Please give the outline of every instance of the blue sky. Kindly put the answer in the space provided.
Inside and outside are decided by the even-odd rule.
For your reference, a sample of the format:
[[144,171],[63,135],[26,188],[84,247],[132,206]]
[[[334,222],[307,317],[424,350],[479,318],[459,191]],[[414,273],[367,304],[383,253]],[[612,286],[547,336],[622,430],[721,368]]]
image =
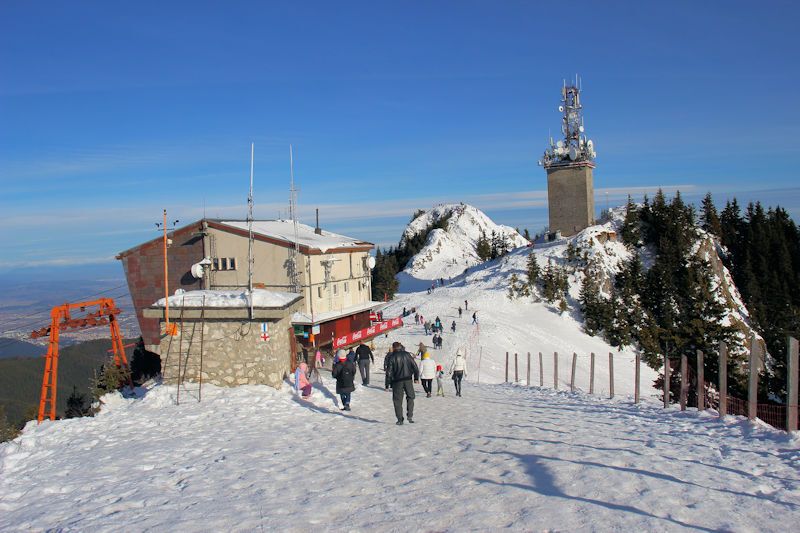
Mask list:
[[0,275],[19,269],[113,263],[114,254],[153,236],[163,208],[183,223],[206,216],[245,217],[251,140],[256,143],[256,216],[271,219],[286,209],[289,172],[288,145],[293,144],[302,220],[313,224],[313,210],[319,206],[324,227],[385,245],[395,243],[412,211],[445,201],[474,203],[499,222],[538,231],[547,223],[545,172],[536,165],[550,131],[558,132],[561,79],[581,73],[587,132],[599,151],[595,179],[598,208],[622,202],[626,194],[678,188],[692,200],[711,190],[720,204],[730,197],[782,205],[800,220],[800,192],[795,161],[800,153],[800,104],[797,97],[800,57],[794,33],[800,9],[792,2],[607,2],[601,3],[473,2],[109,2],[4,2],[0,6],[0,228]]

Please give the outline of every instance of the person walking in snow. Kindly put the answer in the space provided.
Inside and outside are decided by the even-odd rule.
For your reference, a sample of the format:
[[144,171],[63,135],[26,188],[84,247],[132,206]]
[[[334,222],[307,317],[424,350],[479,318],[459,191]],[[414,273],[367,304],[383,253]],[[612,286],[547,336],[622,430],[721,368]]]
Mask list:
[[451,325],[451,331],[454,332],[456,331],[456,323],[454,320]]
[[437,316],[435,320],[435,327],[439,330],[441,330],[441,321],[439,317]]
[[436,364],[435,362],[427,351],[422,355],[422,359],[420,367],[420,379],[424,390],[428,398],[430,398],[432,394],[432,381],[435,377],[436,373]]
[[468,310],[468,302],[466,299],[464,302],[465,305],[464,306],[465,311]]
[[478,323],[477,316],[477,312],[475,311],[472,316],[473,319],[472,324],[476,324]]
[[424,329],[426,337],[428,335],[429,335],[430,326],[430,322],[424,322]]
[[303,361],[297,368],[295,372],[295,390],[302,395],[302,399],[306,399],[310,397],[312,390],[312,385],[308,379],[308,365]]
[[423,342],[419,342],[418,349],[415,355],[415,358],[419,358],[421,360],[422,356],[427,350],[427,348]]
[[443,386],[444,376],[444,371],[442,365],[437,365],[436,368],[437,392],[437,396],[440,396],[444,397],[444,390]]
[[459,305],[458,309],[458,313],[460,319],[462,316],[462,309]]
[[406,412],[409,423],[413,423],[413,413],[415,394],[412,379],[416,383],[419,379],[419,370],[413,358],[403,347],[399,342],[393,342],[392,347],[392,352],[387,358],[386,367],[385,388],[387,392],[391,385],[395,413],[397,420],[396,425],[403,425],[403,397],[405,396],[407,405]]
[[358,359],[356,354],[352,347],[348,350],[347,356],[347,360],[355,365],[357,363],[357,359]]
[[341,410],[350,411],[351,394],[355,389],[354,381],[356,373],[356,368],[354,363],[348,359],[345,351],[340,349],[337,353],[338,362],[334,367],[332,371],[332,376],[336,381],[336,393],[340,395],[342,405]]
[[461,397],[461,382],[466,374],[466,362],[462,347],[457,350],[456,356],[451,366],[450,373],[454,382],[456,392],[456,396]]
[[362,385],[366,386],[369,384],[370,376],[370,363],[374,363],[374,356],[370,347],[362,343],[356,348],[356,353],[358,366],[362,380]]

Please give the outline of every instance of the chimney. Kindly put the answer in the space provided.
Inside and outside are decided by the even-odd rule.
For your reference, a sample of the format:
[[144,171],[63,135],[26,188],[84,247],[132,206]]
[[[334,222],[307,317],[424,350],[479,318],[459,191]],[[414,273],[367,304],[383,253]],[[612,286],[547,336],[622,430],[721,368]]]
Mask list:
[[319,210],[317,207],[316,212],[316,226],[314,232],[318,235],[322,235],[322,231],[319,224]]

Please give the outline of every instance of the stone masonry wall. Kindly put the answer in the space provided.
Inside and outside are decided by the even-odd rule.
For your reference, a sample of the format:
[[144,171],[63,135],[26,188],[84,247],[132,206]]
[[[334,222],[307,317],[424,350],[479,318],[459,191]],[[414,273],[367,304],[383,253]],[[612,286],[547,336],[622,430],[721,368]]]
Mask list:
[[[291,370],[290,336],[288,330],[291,326],[290,315],[278,321],[269,321],[270,341],[261,340],[261,321],[205,320],[203,326],[203,345],[202,382],[221,386],[233,386],[249,384],[265,384],[279,389],[284,378]],[[181,366],[185,368],[185,381],[197,381],[200,376],[200,322],[184,321],[182,342],[176,336],[171,343],[166,340],[162,341],[162,371],[164,383],[177,383],[177,357],[182,350],[183,356]]]

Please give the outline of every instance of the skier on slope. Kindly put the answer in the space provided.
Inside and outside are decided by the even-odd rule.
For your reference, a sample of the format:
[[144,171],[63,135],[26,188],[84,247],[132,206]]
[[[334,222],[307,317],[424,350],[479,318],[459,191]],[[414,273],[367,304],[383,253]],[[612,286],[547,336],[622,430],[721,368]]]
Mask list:
[[456,331],[456,323],[454,320],[451,325],[451,331],[454,332]]
[[472,318],[473,318],[472,324],[478,324],[477,314],[476,310],[473,314]]

